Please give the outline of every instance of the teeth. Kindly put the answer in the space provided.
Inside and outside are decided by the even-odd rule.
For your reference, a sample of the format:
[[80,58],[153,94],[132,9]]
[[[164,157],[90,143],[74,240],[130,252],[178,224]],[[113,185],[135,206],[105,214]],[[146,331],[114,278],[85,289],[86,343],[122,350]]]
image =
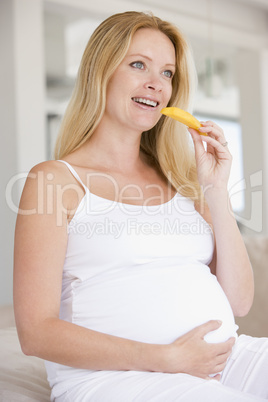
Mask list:
[[150,100],[142,98],[133,98],[134,101],[140,103],[146,104],[152,106],[152,107],[156,107],[157,106],[157,102]]

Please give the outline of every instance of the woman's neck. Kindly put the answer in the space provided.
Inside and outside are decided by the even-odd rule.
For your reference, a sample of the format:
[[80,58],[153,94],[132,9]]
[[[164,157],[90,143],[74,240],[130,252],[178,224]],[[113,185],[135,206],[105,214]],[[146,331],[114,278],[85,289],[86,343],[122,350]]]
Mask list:
[[126,172],[130,172],[134,170],[141,169],[144,167],[145,159],[140,150],[141,133],[126,132],[118,131],[114,132],[110,130],[97,129],[92,136],[84,146],[84,153],[88,156],[88,160],[95,161],[95,164],[99,164],[104,167],[110,170]]

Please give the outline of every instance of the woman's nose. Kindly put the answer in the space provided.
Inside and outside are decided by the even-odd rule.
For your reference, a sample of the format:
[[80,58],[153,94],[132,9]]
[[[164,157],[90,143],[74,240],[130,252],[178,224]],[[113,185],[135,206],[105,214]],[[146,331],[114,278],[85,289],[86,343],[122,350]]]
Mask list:
[[162,90],[162,84],[160,78],[152,77],[151,77],[146,81],[145,86],[145,88],[148,89],[159,92],[160,91]]

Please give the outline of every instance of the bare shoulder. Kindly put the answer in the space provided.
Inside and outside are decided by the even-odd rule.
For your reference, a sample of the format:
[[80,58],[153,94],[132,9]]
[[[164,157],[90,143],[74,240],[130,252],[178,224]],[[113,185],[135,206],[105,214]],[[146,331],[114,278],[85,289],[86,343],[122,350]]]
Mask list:
[[[84,190],[63,162],[56,161],[52,160],[39,163],[32,168],[29,173],[25,184],[21,199],[21,208],[25,207],[29,208],[33,205],[39,204],[46,205],[44,204],[52,205],[55,203],[61,202],[64,210],[69,211],[75,209],[84,195]],[[48,211],[51,207],[47,207]]]
[[40,186],[48,182],[55,185],[57,184],[62,186],[67,185],[77,185],[77,187],[81,187],[81,185],[76,179],[64,163],[54,160],[45,161],[33,166],[29,173],[28,179],[36,179],[32,181],[38,181]]
[[47,179],[52,182],[56,182],[61,183],[65,181],[70,180],[70,173],[66,166],[61,162],[54,160],[48,160],[50,161],[45,161],[33,166],[29,173],[29,178],[43,179]]

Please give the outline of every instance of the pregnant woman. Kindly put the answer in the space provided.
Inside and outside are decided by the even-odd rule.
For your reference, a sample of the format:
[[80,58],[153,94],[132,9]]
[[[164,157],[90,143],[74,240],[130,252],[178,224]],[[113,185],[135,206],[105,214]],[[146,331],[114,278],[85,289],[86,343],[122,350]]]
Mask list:
[[250,310],[253,297],[253,278],[251,266],[228,200],[227,184],[232,160],[222,129],[210,121],[203,122],[200,133],[160,114],[162,107],[173,106],[187,110],[193,90],[194,72],[186,41],[176,27],[151,15],[135,12],[128,12],[109,17],[94,32],[84,52],[74,93],[62,123],[56,148],[56,160],[40,163],[31,170],[22,195],[15,237],[14,299],[17,327],[23,352],[45,359],[53,401],[143,402],[154,401],[255,401],[268,399],[267,375],[268,369],[267,340],[243,336],[237,337],[234,316],[243,316]]

